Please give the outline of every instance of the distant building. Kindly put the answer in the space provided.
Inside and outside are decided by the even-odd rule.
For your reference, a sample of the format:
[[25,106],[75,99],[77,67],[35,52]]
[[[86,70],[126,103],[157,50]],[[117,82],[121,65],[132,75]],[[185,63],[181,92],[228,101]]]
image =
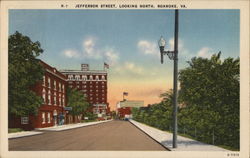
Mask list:
[[55,68],[52,67],[40,60],[40,64],[44,67],[45,71],[42,82],[38,82],[32,89],[37,95],[42,97],[43,99],[43,104],[39,107],[37,116],[33,115],[20,117],[12,116],[9,122],[9,128],[17,128],[30,129],[48,127],[57,125],[62,118],[58,117],[63,115],[65,117],[66,112],[64,109],[67,103],[66,96],[66,88],[67,84],[66,80],[67,78]]
[[121,101],[117,103],[117,113],[120,119],[121,117],[121,119],[128,118],[132,118],[132,108],[137,108],[144,107],[144,101],[127,100],[126,100],[122,101]]
[[60,72],[65,75],[67,79],[66,80],[68,84],[69,88],[74,88],[82,92],[86,98],[88,102],[92,105],[92,109],[93,113],[97,114],[99,118],[103,118],[110,112],[109,105],[107,101],[107,82],[108,78],[107,77],[107,71],[103,70],[90,70],[88,64],[81,64],[81,70],[61,70]]

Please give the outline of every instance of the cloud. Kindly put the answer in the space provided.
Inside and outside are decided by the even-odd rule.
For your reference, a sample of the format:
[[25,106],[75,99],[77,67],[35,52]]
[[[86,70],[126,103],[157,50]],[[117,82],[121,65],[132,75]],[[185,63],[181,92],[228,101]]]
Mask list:
[[64,56],[68,57],[69,58],[77,58],[81,57],[90,59],[101,60],[101,59],[106,62],[110,65],[113,65],[117,63],[119,59],[119,53],[113,48],[109,46],[102,47],[98,47],[98,38],[97,38],[93,36],[89,36],[82,41],[82,50],[78,51],[70,49],[63,51]]
[[141,53],[145,54],[158,55],[159,55],[159,50],[157,46],[157,43],[156,42],[152,42],[145,40],[140,40],[139,42],[138,40],[137,47]]
[[213,53],[211,48],[207,47],[204,47],[200,49],[197,54],[198,57],[209,58],[211,57]]
[[83,55],[84,57],[97,59],[101,58],[101,54],[100,50],[96,47],[97,38],[91,36],[83,40]]
[[63,53],[64,56],[68,58],[77,58],[81,55],[80,54],[78,51],[70,49],[66,50],[64,50]]
[[138,66],[131,62],[125,62],[124,64],[124,68],[129,71],[133,73],[140,74],[142,74],[144,70],[143,69],[143,68]]
[[[184,46],[183,41],[179,39],[178,42],[178,49],[179,51],[183,51],[184,50]],[[174,50],[174,38],[172,38],[167,42],[169,43],[169,47],[171,47],[168,49],[173,50]]]
[[104,54],[105,58],[106,61],[111,65],[112,65],[116,64],[119,59],[119,53],[114,50],[115,49],[109,48],[107,49],[106,49]]

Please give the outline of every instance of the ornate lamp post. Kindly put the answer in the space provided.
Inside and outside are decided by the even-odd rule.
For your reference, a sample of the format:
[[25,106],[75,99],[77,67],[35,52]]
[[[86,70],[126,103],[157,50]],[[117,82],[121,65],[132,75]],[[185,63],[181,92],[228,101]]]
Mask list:
[[177,148],[177,129],[178,131],[177,122],[177,109],[178,105],[177,100],[178,92],[177,88],[178,74],[178,10],[175,10],[175,26],[174,43],[174,51],[165,51],[164,48],[166,44],[166,42],[163,37],[161,37],[158,44],[159,44],[160,51],[161,57],[161,63],[163,63],[163,57],[166,53],[167,54],[170,60],[174,60],[174,73],[173,90],[174,95],[173,106],[174,110],[173,111],[173,148]]

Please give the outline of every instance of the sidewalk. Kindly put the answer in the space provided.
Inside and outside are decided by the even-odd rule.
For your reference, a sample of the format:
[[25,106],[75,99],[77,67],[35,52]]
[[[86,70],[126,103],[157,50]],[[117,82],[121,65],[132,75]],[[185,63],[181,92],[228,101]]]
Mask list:
[[43,134],[42,130],[43,131],[61,131],[77,128],[87,126],[103,123],[108,122],[113,120],[106,120],[104,121],[90,122],[84,123],[70,124],[58,126],[49,127],[45,128],[37,128],[34,130],[40,130],[38,131],[26,131],[13,133],[9,133],[8,136],[9,139],[18,138],[23,137],[36,135],[41,134]]
[[44,128],[36,128],[36,130],[43,131],[61,131],[77,128],[87,126],[98,124],[108,122],[113,120],[105,120],[105,121],[89,122],[85,123],[69,124],[57,126],[50,127]]
[[172,133],[166,132],[146,125],[133,120],[131,120],[129,121],[147,134],[158,142],[163,145],[169,149],[173,151],[226,151],[224,152],[228,151],[228,150],[212,145],[206,144],[189,138],[183,137],[178,135],[177,140],[177,148],[172,148]]

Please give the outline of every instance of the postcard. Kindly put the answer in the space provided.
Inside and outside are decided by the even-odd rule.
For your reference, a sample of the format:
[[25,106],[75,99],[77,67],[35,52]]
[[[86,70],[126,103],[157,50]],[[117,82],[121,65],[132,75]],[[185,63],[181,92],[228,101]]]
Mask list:
[[249,157],[249,1],[224,1],[220,0],[210,1],[146,1],[91,1],[84,0],[80,1],[1,1],[1,100],[1,129],[0,133],[1,157],[132,157],[180,157],[245,158]]

